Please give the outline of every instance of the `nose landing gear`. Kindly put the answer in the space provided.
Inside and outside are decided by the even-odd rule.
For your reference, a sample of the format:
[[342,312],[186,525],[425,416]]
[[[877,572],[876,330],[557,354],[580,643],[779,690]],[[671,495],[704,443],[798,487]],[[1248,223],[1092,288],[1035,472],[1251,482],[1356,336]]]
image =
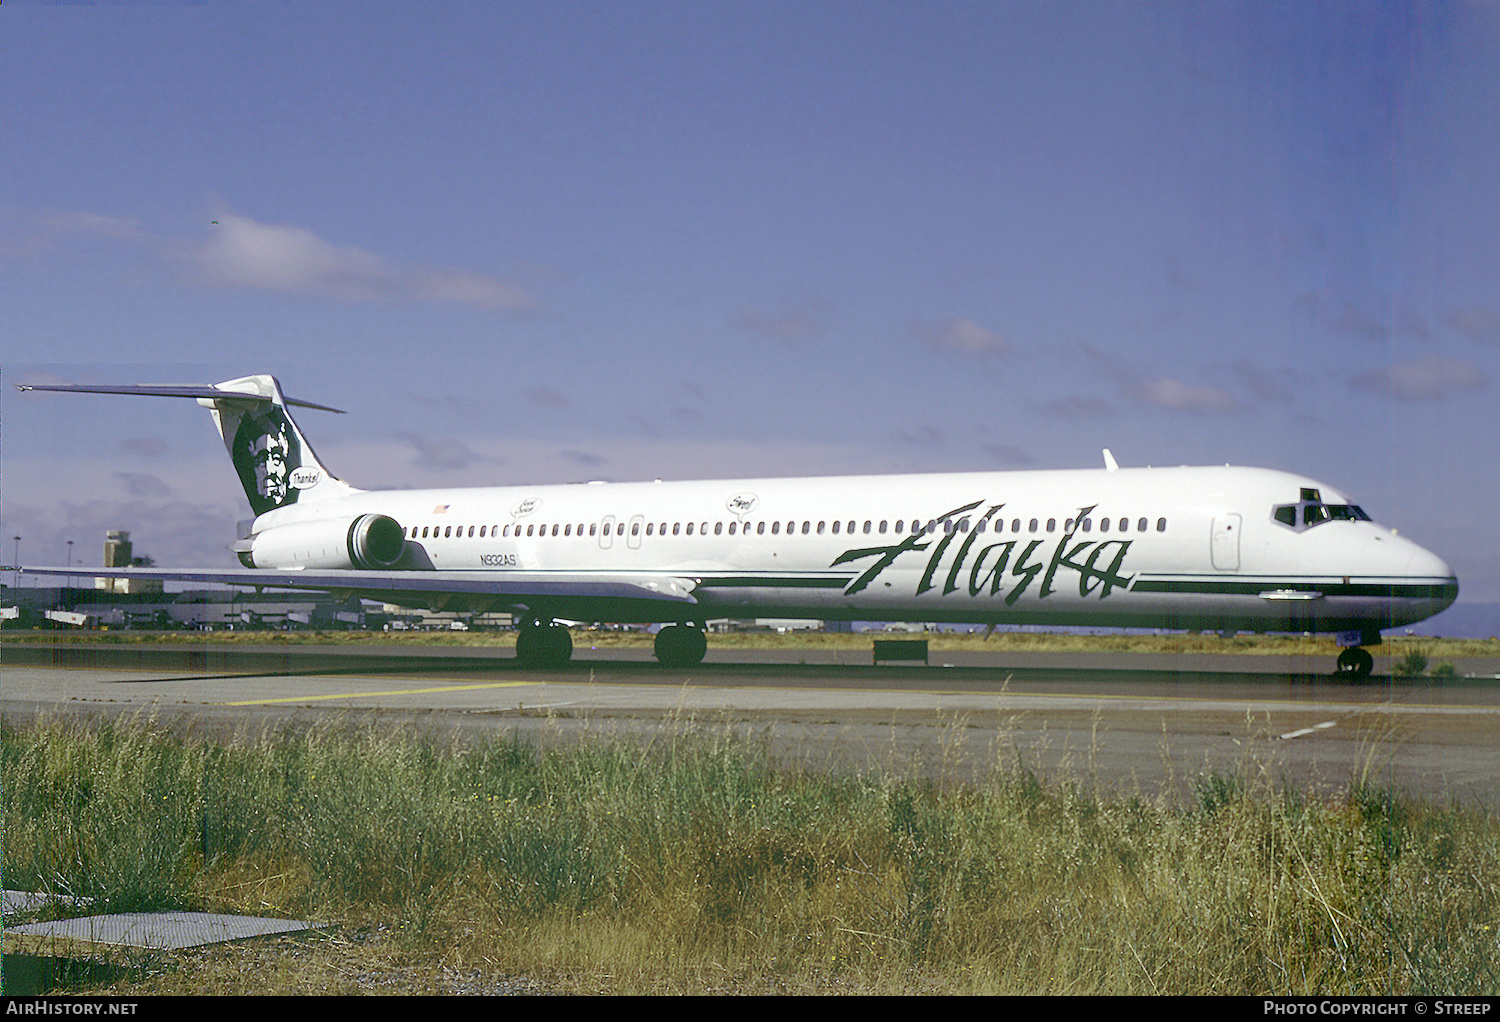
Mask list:
[[1342,650],[1337,659],[1336,677],[1345,680],[1357,682],[1367,679],[1373,669],[1373,656],[1363,648],[1355,646]]

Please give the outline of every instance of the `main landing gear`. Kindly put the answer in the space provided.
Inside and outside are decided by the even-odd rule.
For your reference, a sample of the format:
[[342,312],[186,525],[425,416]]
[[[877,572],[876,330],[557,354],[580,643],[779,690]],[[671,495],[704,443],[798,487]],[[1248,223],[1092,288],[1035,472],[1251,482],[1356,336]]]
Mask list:
[[663,626],[657,633],[654,644],[655,655],[661,664],[672,667],[690,667],[699,664],[705,656],[707,647],[705,630],[701,625],[677,624]]
[[552,622],[533,620],[523,625],[517,637],[516,658],[526,667],[547,668],[564,666],[570,659],[573,647],[570,633],[565,626]]

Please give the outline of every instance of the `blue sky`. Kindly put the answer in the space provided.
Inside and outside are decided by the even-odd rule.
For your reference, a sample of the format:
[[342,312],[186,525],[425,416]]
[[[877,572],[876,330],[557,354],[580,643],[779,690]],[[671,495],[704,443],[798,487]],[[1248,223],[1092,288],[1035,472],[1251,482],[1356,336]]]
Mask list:
[[190,403],[15,393],[13,382],[205,382],[271,371],[291,395],[348,409],[343,417],[304,411],[298,419],[332,470],[360,486],[1096,466],[1106,445],[1123,464],[1249,463],[1303,472],[1349,493],[1374,516],[1448,558],[1469,601],[1500,601],[1495,391],[1500,370],[1500,6],[1462,3],[373,3],[51,4],[10,0],[0,7],[0,141],[7,156],[0,219],[0,534],[29,562],[98,561],[105,528],[126,528],[159,563],[219,564],[245,506],[206,414]]

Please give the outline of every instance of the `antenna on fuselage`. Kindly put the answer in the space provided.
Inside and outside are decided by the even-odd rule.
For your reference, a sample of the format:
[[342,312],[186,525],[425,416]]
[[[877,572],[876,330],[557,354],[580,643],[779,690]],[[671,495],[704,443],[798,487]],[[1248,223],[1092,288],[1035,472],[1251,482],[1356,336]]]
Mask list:
[[1110,473],[1117,471],[1119,467],[1115,459],[1110,450],[1106,448],[1102,451],[1106,469]]

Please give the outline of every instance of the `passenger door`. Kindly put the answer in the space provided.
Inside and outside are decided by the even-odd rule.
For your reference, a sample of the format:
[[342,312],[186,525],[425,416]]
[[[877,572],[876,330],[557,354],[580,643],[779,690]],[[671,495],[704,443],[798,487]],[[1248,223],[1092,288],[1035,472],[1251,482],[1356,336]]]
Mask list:
[[1241,516],[1237,514],[1226,514],[1214,517],[1211,541],[1211,558],[1213,567],[1218,570],[1238,571],[1240,566],[1239,539],[1241,528]]

